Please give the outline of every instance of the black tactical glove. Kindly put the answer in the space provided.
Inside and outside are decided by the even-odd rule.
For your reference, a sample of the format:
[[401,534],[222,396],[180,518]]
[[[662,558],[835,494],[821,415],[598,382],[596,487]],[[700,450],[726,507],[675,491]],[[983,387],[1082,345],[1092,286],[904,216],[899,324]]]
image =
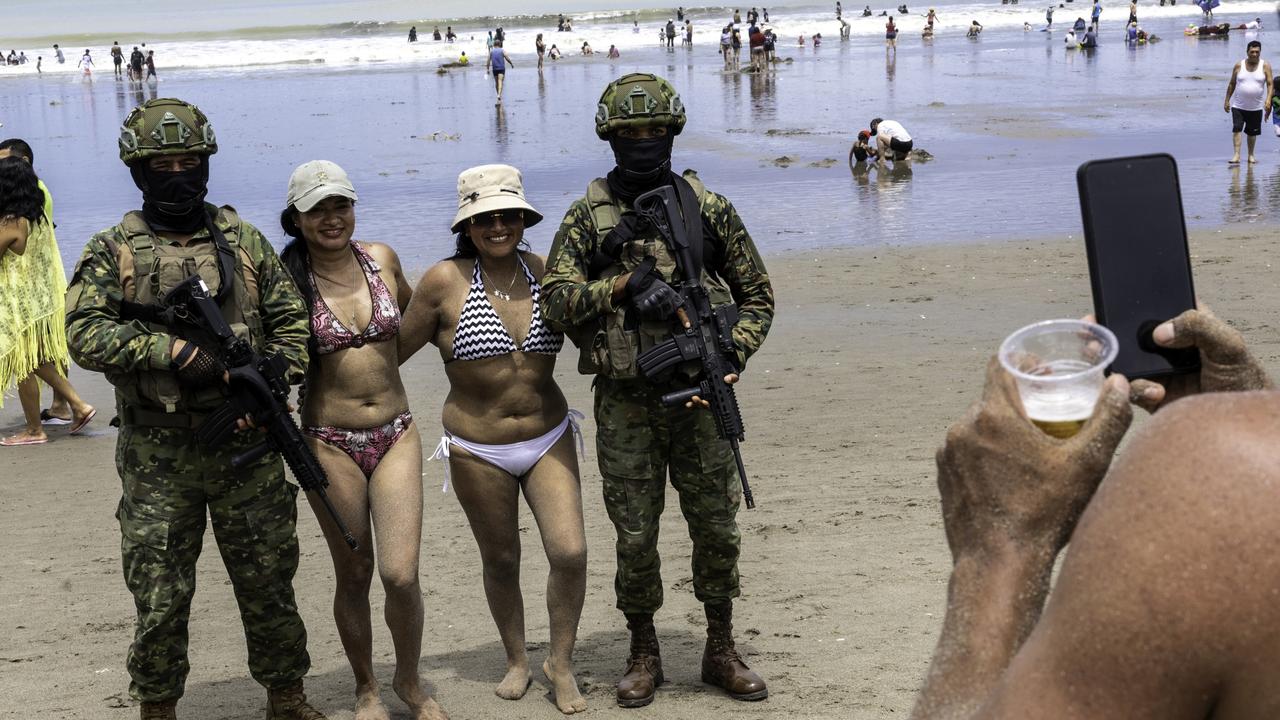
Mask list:
[[647,256],[632,271],[624,290],[632,305],[644,319],[661,320],[672,316],[680,305],[681,301],[679,294],[664,281],[656,271],[656,259],[652,256]]
[[215,356],[202,349],[196,351],[190,362],[176,372],[180,383],[186,386],[194,388],[200,388],[222,382],[226,369],[223,363]]
[[653,279],[648,287],[632,297],[631,302],[643,318],[653,320],[662,320],[672,317],[681,304],[681,297],[674,289],[665,282],[659,279]]

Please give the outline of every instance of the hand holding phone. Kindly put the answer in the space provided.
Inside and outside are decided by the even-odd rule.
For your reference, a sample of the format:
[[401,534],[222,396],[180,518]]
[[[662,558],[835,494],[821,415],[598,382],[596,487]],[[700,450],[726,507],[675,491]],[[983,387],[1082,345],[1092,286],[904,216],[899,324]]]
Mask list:
[[1265,370],[1248,350],[1240,333],[1213,315],[1207,307],[1199,306],[1157,327],[1153,334],[1154,341],[1163,348],[1198,348],[1202,365],[1200,371],[1170,376],[1161,383],[1140,379],[1132,383],[1131,400],[1151,413],[1181,397],[1204,392],[1229,392],[1270,389],[1272,383]]
[[1175,161],[1167,153],[1089,161],[1079,168],[1077,177],[1096,319],[1118,336],[1119,354],[1110,369],[1131,379],[1163,377],[1198,372],[1201,358],[1195,347],[1161,347],[1151,336],[1156,327],[1196,307],[1184,218]]

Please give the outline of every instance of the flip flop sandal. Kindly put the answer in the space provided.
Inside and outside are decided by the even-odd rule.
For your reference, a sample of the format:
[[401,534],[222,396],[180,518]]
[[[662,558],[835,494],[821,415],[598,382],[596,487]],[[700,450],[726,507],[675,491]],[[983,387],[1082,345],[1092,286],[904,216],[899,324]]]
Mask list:
[[49,442],[48,437],[40,438],[26,437],[28,438],[19,438],[16,436],[0,439],[0,446],[9,447],[44,444]]
[[69,431],[69,435],[76,435],[83,431],[92,419],[96,416],[97,412],[96,408],[95,408],[75,422],[71,427]]
[[73,420],[52,415],[49,409],[42,409],[41,411],[40,418],[42,425],[58,426],[69,425],[73,422]]

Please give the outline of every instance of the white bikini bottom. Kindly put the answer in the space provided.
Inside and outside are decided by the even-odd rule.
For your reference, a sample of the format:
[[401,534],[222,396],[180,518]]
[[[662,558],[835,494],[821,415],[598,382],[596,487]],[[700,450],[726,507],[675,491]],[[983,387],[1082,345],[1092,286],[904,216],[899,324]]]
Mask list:
[[[585,416],[580,412],[571,408],[562,422],[550,431],[539,437],[516,443],[497,445],[475,443],[461,438],[446,431],[429,460],[447,460],[450,456],[449,445],[456,445],[474,456],[491,464],[518,479],[526,475],[555,444],[567,429],[571,429],[577,443],[580,457],[585,450],[579,423]],[[445,463],[445,482],[441,490],[447,492],[450,481],[449,464]]]

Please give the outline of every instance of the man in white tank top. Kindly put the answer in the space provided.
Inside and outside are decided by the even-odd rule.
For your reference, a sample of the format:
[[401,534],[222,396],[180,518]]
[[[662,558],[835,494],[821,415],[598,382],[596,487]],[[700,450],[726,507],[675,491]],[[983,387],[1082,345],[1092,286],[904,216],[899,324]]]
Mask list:
[[1269,62],[1261,60],[1261,42],[1254,40],[1248,43],[1246,59],[1235,64],[1227,90],[1223,109],[1232,115],[1233,144],[1234,152],[1230,164],[1238,164],[1240,159],[1241,131],[1248,137],[1248,161],[1251,165],[1256,162],[1254,151],[1257,138],[1260,133],[1263,118],[1270,115],[1273,84],[1272,70]]

